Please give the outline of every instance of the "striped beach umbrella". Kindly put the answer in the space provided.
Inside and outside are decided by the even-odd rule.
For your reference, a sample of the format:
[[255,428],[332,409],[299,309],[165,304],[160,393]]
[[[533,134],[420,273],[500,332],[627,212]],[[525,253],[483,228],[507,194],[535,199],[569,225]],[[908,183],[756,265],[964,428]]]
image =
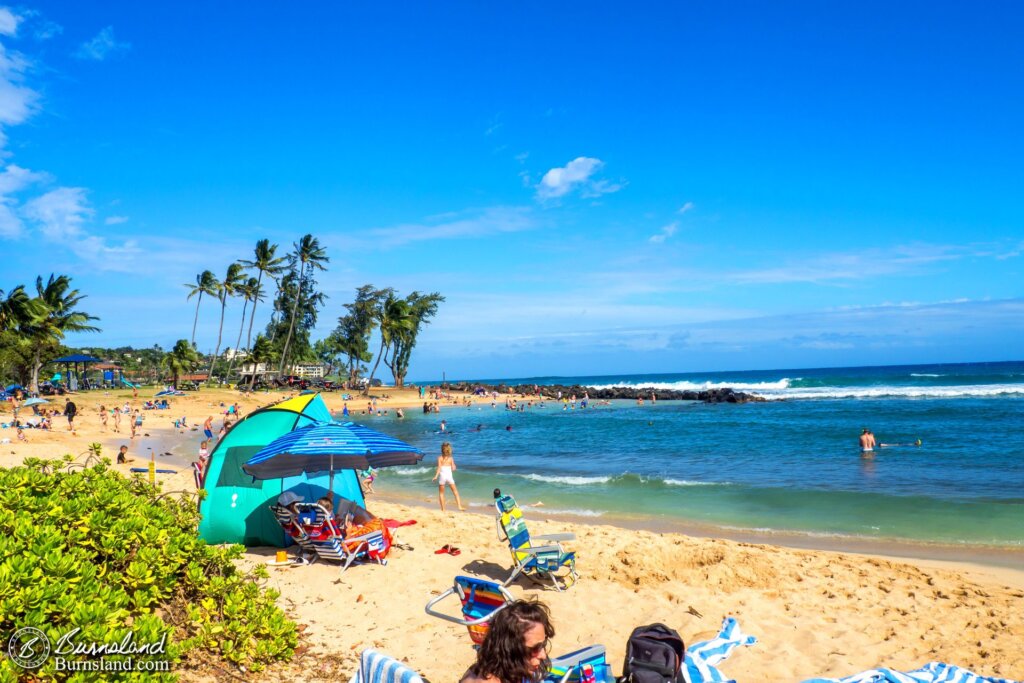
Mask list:
[[309,474],[330,472],[329,490],[333,496],[333,472],[340,469],[360,469],[417,464],[424,458],[419,449],[393,437],[352,422],[317,422],[294,430],[280,437],[261,449],[242,466],[243,471],[257,479],[276,479],[305,473]]

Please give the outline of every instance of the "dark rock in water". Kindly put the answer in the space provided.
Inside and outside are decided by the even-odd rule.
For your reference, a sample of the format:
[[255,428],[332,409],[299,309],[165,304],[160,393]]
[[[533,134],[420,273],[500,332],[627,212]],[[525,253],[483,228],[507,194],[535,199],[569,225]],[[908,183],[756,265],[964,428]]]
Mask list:
[[718,388],[698,391],[684,390],[686,391],[627,387],[613,387],[600,389],[578,385],[546,385],[536,387],[532,384],[523,384],[511,386],[505,384],[495,385],[467,382],[447,384],[449,391],[469,393],[476,393],[497,391],[502,394],[509,394],[525,397],[532,397],[538,395],[551,399],[575,396],[578,401],[586,393],[591,400],[606,400],[618,399],[635,400],[641,398],[647,401],[653,395],[658,401],[671,400],[700,401],[707,403],[742,403],[766,401],[763,397],[734,390],[730,388]]

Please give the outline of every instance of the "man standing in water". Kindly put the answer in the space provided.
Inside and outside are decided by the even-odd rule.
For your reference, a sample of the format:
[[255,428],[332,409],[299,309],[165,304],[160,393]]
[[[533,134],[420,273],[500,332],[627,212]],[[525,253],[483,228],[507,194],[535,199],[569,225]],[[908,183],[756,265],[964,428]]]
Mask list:
[[876,442],[872,433],[868,428],[864,428],[859,439],[860,446],[862,453],[873,453]]

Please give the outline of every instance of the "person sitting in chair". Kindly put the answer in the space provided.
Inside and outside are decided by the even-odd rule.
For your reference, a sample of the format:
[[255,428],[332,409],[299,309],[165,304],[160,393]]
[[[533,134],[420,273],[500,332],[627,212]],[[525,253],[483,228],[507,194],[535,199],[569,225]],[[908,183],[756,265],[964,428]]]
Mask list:
[[535,683],[543,680],[550,664],[547,652],[551,639],[555,634],[548,609],[542,602],[518,600],[509,604],[495,616],[484,640],[477,652],[477,659],[461,679],[459,683]]
[[374,515],[350,499],[338,496],[339,503],[336,511],[330,498],[326,496],[321,498],[317,502],[335,517],[337,523],[347,534],[349,528],[364,526],[377,519]]

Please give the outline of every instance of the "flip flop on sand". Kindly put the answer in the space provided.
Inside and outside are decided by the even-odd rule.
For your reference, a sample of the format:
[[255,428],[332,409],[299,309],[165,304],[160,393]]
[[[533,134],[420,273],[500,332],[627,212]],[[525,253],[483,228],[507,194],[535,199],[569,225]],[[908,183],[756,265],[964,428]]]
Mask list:
[[459,555],[462,551],[458,548],[450,545],[446,545],[441,548],[435,551],[435,554],[444,554],[446,553],[455,556]]

